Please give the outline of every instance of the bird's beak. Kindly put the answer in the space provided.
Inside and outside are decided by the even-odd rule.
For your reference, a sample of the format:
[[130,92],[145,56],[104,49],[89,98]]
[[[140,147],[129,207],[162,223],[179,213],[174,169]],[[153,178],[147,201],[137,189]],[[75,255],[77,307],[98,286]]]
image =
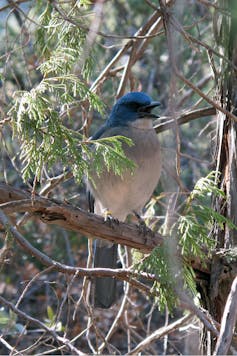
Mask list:
[[155,107],[160,105],[160,102],[156,101],[151,102],[149,105],[144,106],[140,108],[139,109],[139,115],[142,119],[144,117],[153,118],[159,118],[159,116],[155,114],[154,114],[151,112]]

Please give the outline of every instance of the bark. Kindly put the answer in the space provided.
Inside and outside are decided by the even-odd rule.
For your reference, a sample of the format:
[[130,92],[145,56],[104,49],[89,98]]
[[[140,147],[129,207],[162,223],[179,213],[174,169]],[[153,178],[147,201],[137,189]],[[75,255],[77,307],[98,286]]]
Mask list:
[[32,197],[30,193],[26,191],[17,189],[3,183],[0,183],[0,207],[7,215],[19,212],[27,212],[33,214],[39,218],[44,222],[48,224],[55,224],[65,229],[82,233],[89,237],[99,237],[103,239],[137,249],[145,253],[151,252],[153,248],[162,244],[163,244],[163,236],[158,233],[152,233],[148,231],[145,235],[140,231],[138,226],[134,224],[118,223],[112,221],[111,223],[106,223],[102,217],[87,212],[81,209],[68,204],[45,198],[38,196]]
[[[236,92],[237,88],[237,81],[235,67],[237,62],[236,57],[237,50],[236,43],[236,23],[237,5],[236,1],[230,0],[220,0],[218,4],[220,8],[226,10],[221,12],[217,8],[214,18],[214,26],[216,41],[220,51],[229,60],[221,63],[220,77],[218,78],[219,104],[226,110],[236,116],[237,100]],[[217,114],[217,123],[216,168],[220,173],[220,186],[226,195],[226,199],[220,198],[214,202],[216,210],[227,217],[237,225],[237,158],[236,134],[237,124],[233,119],[222,111]],[[207,295],[207,306],[214,319],[221,322],[224,311],[228,303],[227,299],[230,292],[232,283],[237,273],[236,266],[236,256],[237,234],[235,230],[226,225],[222,229],[216,225],[213,233],[217,243],[217,247],[221,249],[219,254],[217,253],[212,260],[211,269],[210,283],[206,291]],[[223,333],[218,340],[219,346],[224,344],[223,338],[227,336]],[[214,350],[216,340],[212,339],[211,349]],[[216,354],[220,354],[220,348],[218,345],[216,349]],[[231,336],[228,340],[228,345],[231,345]]]

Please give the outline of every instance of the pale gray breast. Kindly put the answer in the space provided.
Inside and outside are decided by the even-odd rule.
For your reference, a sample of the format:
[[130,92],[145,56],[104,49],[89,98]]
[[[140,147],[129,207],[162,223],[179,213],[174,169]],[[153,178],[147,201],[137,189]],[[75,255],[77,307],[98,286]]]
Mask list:
[[103,137],[108,136],[122,135],[132,139],[134,145],[130,147],[124,143],[123,148],[126,156],[135,162],[137,166],[133,171],[127,170],[123,173],[123,177],[116,175],[112,172],[108,172],[106,168],[99,178],[96,172],[92,174],[96,187],[89,183],[90,189],[95,198],[95,213],[101,214],[103,209],[107,209],[111,211],[112,215],[120,220],[124,220],[128,214],[135,210],[139,212],[151,196],[159,180],[161,168],[161,163],[160,148],[156,133],[153,129],[140,129],[133,127],[125,127],[121,129],[115,128],[109,129]]

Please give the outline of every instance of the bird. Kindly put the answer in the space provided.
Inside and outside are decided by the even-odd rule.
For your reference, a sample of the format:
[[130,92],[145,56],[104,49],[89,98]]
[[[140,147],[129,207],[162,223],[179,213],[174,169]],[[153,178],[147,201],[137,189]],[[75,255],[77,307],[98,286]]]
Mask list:
[[[91,138],[95,140],[100,138],[111,137],[119,135],[126,137],[132,140],[133,146],[123,142],[123,150],[126,156],[136,164],[134,170],[128,169],[124,170],[121,176],[109,171],[105,167],[100,175],[94,171],[91,172],[91,177],[87,181],[87,187],[90,208],[94,213],[102,216],[108,211],[112,218],[124,222],[128,215],[136,213],[138,216],[152,195],[159,181],[162,166],[160,144],[153,126],[153,119],[159,117],[152,112],[153,109],[161,104],[157,101],[153,101],[149,95],[143,92],[130,92],[119,98],[113,107],[107,120]],[[93,282],[93,305],[97,308],[109,308],[115,303],[116,297],[116,282],[115,278],[107,277],[96,277]],[[105,241],[101,239],[96,239],[94,245],[94,267],[107,268],[117,268],[117,244]]]

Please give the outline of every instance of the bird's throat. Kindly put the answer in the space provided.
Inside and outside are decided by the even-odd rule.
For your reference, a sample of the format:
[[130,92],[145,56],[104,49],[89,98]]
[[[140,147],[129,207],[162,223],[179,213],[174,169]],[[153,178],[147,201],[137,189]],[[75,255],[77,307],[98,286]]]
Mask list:
[[135,127],[141,129],[151,129],[153,128],[153,124],[152,119],[146,118],[142,118],[131,122],[130,125],[130,126]]

